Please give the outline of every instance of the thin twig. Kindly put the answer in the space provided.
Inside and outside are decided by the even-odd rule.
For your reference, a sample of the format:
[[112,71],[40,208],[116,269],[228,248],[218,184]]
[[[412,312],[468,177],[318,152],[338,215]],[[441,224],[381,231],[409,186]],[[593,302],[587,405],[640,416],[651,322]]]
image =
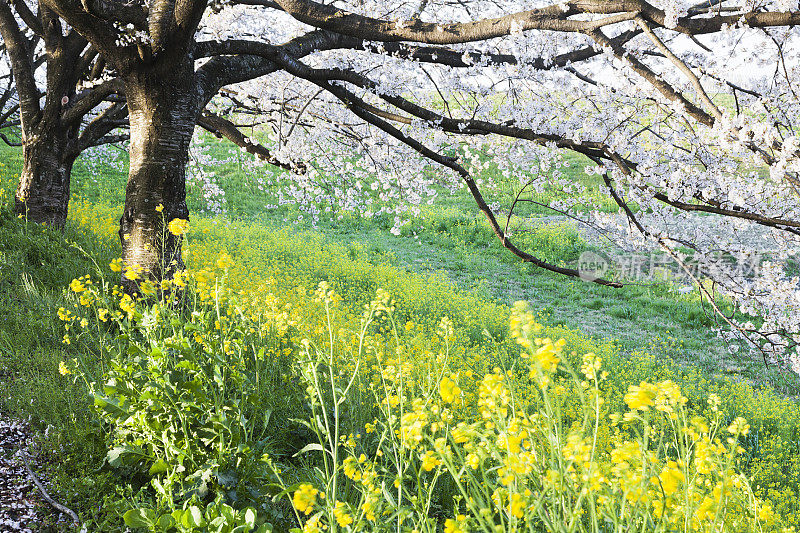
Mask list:
[[21,458],[29,476],[36,485],[44,499],[55,509],[62,513],[69,515],[73,520],[76,526],[80,525],[80,521],[76,513],[70,509],[55,501],[48,493],[40,481],[31,469],[25,453],[24,453],[20,447],[18,454]]

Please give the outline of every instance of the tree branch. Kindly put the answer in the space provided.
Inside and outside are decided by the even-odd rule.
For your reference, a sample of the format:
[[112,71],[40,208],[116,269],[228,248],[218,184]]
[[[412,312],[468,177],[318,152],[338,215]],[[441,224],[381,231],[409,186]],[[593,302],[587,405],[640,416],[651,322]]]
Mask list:
[[34,69],[32,57],[25,38],[8,4],[0,2],[0,36],[2,36],[15,81],[21,110],[20,115],[22,122],[23,130],[33,127],[38,123],[41,113],[41,109],[39,101],[39,93],[34,76]]
[[[566,18],[580,12],[574,6],[585,2],[567,2],[495,18],[463,23],[440,24],[424,22],[418,19],[407,21],[392,21],[377,19],[356,14],[328,5],[309,0],[276,0],[282,9],[300,21],[315,27],[367,40],[386,42],[407,41],[431,44],[451,44],[471,42],[506,36],[516,31],[543,30],[570,32],[583,32],[594,31],[604,26],[634,19],[636,12],[619,9],[601,11],[612,15],[598,20],[575,20]],[[627,2],[609,2],[608,4],[623,5]]]
[[12,5],[26,26],[37,36],[41,38],[44,37],[44,30],[39,19],[30,9],[24,0],[12,0]]
[[224,137],[249,153],[270,164],[300,175],[307,173],[307,165],[303,162],[285,162],[280,160],[273,155],[269,149],[254,140],[243,135],[233,123],[223,118],[208,111],[206,111],[198,118],[198,124],[205,129],[218,137]]
[[107,21],[114,21],[126,24],[133,24],[137,29],[144,30],[148,28],[148,8],[146,4],[141,4],[135,0],[127,2],[116,0],[79,0],[86,12],[97,18]]
[[9,146],[14,147],[18,147],[22,146],[22,143],[20,142],[11,141],[6,135],[1,132],[0,133],[0,138],[3,142]]
[[118,78],[101,83],[90,90],[80,95],[76,102],[62,113],[62,121],[66,124],[74,123],[81,120],[83,116],[106,99],[110,95],[122,91],[122,83]]
[[[605,26],[629,20],[638,15],[659,26],[666,27],[667,20],[665,12],[642,0],[572,0],[557,4],[494,18],[462,23],[441,24],[424,22],[418,19],[403,21],[383,20],[357,14],[338,8],[331,4],[323,4],[313,0],[276,0],[282,9],[298,20],[312,26],[368,40],[385,42],[402,41],[420,42],[430,44],[452,44],[478,41],[509,35],[515,31],[542,30],[565,32],[589,32],[596,31]],[[674,30],[692,35],[716,32],[726,25],[734,25],[740,21],[752,27],[789,26],[800,24],[800,12],[775,12],[752,11],[733,15],[692,18],[703,13],[695,12],[678,20]],[[568,18],[580,14],[610,15],[600,19],[582,20]]]
[[[528,262],[547,270],[572,277],[582,277],[578,270],[550,264],[518,248],[503,231],[492,210],[485,201],[478,186],[468,171],[461,166],[455,158],[444,156],[432,150],[412,137],[408,136],[392,125],[368,111],[371,106],[343,87],[332,84],[320,76],[319,71],[315,71],[298,61],[286,57],[279,52],[277,59],[288,72],[311,82],[326,90],[346,104],[355,115],[410,147],[425,157],[456,172],[466,184],[479,208],[487,218],[492,229],[502,246],[524,261]],[[620,283],[599,278],[592,281],[598,284],[616,287],[622,287]]]

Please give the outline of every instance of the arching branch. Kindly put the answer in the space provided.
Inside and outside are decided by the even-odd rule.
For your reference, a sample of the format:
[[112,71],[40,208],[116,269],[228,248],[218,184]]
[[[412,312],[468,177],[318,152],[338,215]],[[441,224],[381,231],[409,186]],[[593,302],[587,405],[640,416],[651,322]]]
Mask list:
[[204,111],[197,121],[199,125],[216,136],[225,138],[249,153],[270,164],[297,174],[305,174],[307,170],[306,164],[302,161],[294,162],[288,162],[280,160],[273,155],[270,150],[250,137],[247,137],[239,131],[235,124],[219,116],[208,111]]

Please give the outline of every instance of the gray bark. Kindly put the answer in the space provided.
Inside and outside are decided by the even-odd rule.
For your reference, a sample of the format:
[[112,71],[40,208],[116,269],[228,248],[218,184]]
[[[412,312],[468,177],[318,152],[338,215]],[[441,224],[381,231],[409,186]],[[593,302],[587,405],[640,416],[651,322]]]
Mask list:
[[[182,237],[171,235],[166,226],[171,220],[177,218],[188,220],[185,186],[188,151],[197,117],[193,87],[194,83],[193,62],[188,57],[178,63],[164,62],[160,68],[138,69],[129,74],[124,81],[129,110],[130,128],[130,164],[124,212],[120,221],[120,234],[125,264],[138,265],[154,279],[160,279],[183,267],[181,256]],[[136,287],[126,280],[128,291]],[[156,211],[158,205],[163,205],[163,212]]]
[[70,194],[70,177],[76,155],[67,150],[67,131],[57,129],[23,140],[23,168],[15,197],[15,212],[27,216],[28,220],[61,228],[65,224]]

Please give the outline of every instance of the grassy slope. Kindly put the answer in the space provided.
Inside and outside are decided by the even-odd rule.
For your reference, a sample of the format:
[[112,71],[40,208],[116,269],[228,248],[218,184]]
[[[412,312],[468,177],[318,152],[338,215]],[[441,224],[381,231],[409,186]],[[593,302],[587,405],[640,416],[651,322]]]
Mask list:
[[[676,360],[699,366],[710,375],[738,375],[751,382],[769,385],[788,395],[800,395],[800,379],[773,369],[765,369],[762,362],[747,355],[731,355],[713,331],[715,319],[698,301],[696,293],[680,297],[670,284],[648,284],[611,289],[549,273],[520,262],[500,247],[466,192],[459,191],[452,195],[445,192],[398,236],[389,234],[390,220],[378,217],[368,220],[346,215],[342,220],[322,219],[316,229],[306,223],[297,224],[299,230],[318,230],[326,241],[348,246],[353,254],[410,271],[443,274],[464,290],[475,291],[503,305],[522,298],[551,316],[548,322],[578,329],[601,338],[614,339],[624,352],[655,348]],[[214,160],[225,161],[212,170],[216,183],[224,190],[228,216],[233,220],[254,221],[271,226],[283,226],[298,214],[291,205],[269,210],[263,206],[276,203],[269,187],[260,187],[246,166],[249,156],[229,144],[208,137],[203,151]],[[124,154],[111,149],[110,154],[120,157],[118,161],[78,162],[73,177],[73,196],[90,204],[121,205],[124,198]],[[537,254],[555,263],[575,261],[586,246],[575,230],[569,227],[539,226],[537,231],[525,237],[527,245]],[[189,184],[189,208],[194,213],[202,212],[206,206],[199,185]],[[582,173],[583,162],[575,160],[571,163],[575,177],[596,194],[597,186]],[[552,214],[534,206],[529,213],[532,217]],[[0,157],[10,153],[7,148]]]
[[[757,383],[773,385],[780,393],[795,395],[800,388],[795,377],[765,369],[756,361],[728,356],[708,328],[712,322],[690,295],[681,299],[662,286],[636,286],[615,290],[558,277],[515,261],[493,241],[485,226],[465,195],[455,194],[425,212],[412,228],[396,238],[388,233],[389,221],[352,219],[321,221],[319,231],[298,224],[299,238],[318,250],[329,246],[355,259],[425,273],[435,273],[500,304],[523,298],[549,313],[547,321],[604,337],[613,337],[624,352],[648,351],[699,365],[702,374],[715,375],[726,371]],[[91,347],[63,347],[55,310],[63,303],[62,288],[73,278],[92,270],[89,257],[73,249],[64,249],[61,235],[8,218],[7,213],[0,223],[0,310],[7,318],[0,329],[0,376],[11,388],[0,400],[0,409],[23,416],[35,411],[42,426],[52,425],[59,428],[48,447],[62,450],[58,463],[67,466],[58,473],[75,492],[66,496],[76,502],[96,500],[102,492],[110,503],[125,496],[126,486],[110,482],[106,474],[93,472],[105,448],[79,390],[68,385],[53,370],[58,361],[69,358],[71,350]],[[101,240],[70,225],[65,236],[102,263],[119,254],[113,231],[113,222],[120,212],[125,177],[122,166],[116,169],[104,161],[91,167],[83,161],[77,165],[73,180],[73,217],[97,220],[92,204],[101,204],[109,231]],[[216,168],[218,183],[226,191],[230,215],[264,232],[287,232],[283,218],[293,217],[289,207],[265,212],[261,206],[271,202],[270,192],[260,192],[236,161]],[[573,260],[584,248],[574,231],[562,228],[545,228],[529,237],[529,244],[552,260]],[[0,182],[7,202],[20,164],[18,152],[4,148],[0,149]],[[190,191],[190,206],[195,212],[204,204],[197,190]],[[223,157],[230,150],[220,142],[209,147]],[[325,272],[326,264],[316,265],[317,273]],[[113,503],[104,507],[106,513],[113,513]]]
[[[451,194],[443,192],[434,205],[424,207],[421,216],[404,229],[400,236],[390,235],[391,220],[378,218],[367,220],[347,216],[342,220],[322,220],[318,227],[326,240],[351,246],[354,252],[407,270],[425,273],[442,273],[466,290],[476,291],[503,305],[522,298],[550,315],[549,323],[565,325],[602,338],[614,339],[622,350],[629,351],[653,348],[679,361],[699,366],[710,375],[735,375],[755,383],[766,384],[790,395],[800,395],[800,380],[795,376],[765,368],[762,362],[748,355],[731,355],[713,330],[716,318],[699,303],[696,292],[680,297],[671,284],[647,284],[611,289],[549,273],[522,263],[500,247],[471,198],[464,190]],[[229,214],[232,218],[281,225],[294,214],[289,207],[264,211],[263,206],[275,202],[268,189],[260,191],[243,163],[248,156],[227,143],[214,141],[206,150],[216,158],[233,160],[216,169],[217,182],[226,192]],[[573,228],[545,226],[543,221],[534,234],[521,237],[534,253],[553,262],[574,262],[587,246]],[[575,179],[583,183],[592,195],[599,194],[599,185],[583,174],[583,162],[576,160],[571,165]],[[534,206],[528,211],[531,217],[553,215],[550,211]],[[195,209],[203,204],[195,197]]]

